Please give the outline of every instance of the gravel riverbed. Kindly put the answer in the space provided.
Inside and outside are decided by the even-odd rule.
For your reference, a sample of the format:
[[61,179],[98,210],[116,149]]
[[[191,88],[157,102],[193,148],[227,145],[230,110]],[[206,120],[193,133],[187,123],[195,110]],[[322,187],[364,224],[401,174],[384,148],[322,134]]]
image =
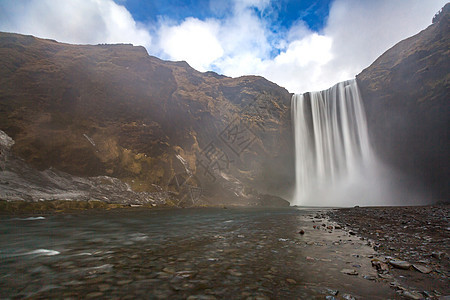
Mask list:
[[326,212],[328,216],[351,234],[362,238],[371,247],[377,252],[371,260],[373,266],[377,271],[378,280],[386,281],[398,294],[410,299],[439,298],[450,299],[450,263],[449,259],[450,241],[449,205],[440,205],[438,206],[394,207],[357,207],[333,210]]

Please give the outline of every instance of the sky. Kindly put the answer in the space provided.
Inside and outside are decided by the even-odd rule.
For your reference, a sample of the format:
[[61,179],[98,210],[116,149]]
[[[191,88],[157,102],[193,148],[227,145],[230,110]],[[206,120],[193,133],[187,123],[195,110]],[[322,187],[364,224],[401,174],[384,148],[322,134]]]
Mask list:
[[144,46],[149,54],[167,60],[185,60],[194,68],[202,72],[213,71],[227,76],[260,75],[295,93],[326,89],[338,82],[353,78],[383,53],[398,42],[421,31],[431,24],[431,19],[445,4],[447,0],[326,0],[320,1],[302,0],[78,0],[0,0],[0,31],[21,33],[75,44],[128,43]]

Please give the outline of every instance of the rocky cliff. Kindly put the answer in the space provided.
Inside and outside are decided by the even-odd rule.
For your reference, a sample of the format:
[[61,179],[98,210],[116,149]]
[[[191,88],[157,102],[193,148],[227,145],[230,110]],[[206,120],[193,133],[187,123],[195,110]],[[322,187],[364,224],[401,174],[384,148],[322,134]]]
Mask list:
[[413,178],[415,182],[422,182],[433,194],[435,198],[450,199],[450,145],[449,140],[450,118],[450,64],[449,60],[450,52],[450,4],[448,4],[435,17],[431,26],[414,36],[402,41],[387,51],[370,66],[359,74],[357,78],[364,101],[367,114],[369,132],[377,153],[385,162]]
[[70,45],[18,34],[0,33],[0,128],[14,139],[13,153],[38,170],[52,168],[81,177],[108,176],[118,178],[128,184],[137,192],[155,192],[155,185],[180,195],[180,201],[189,205],[219,203],[254,204],[260,193],[276,194],[288,197],[294,181],[294,161],[289,108],[291,95],[284,89],[260,77],[254,76],[231,78],[210,72],[200,73],[184,62],[168,62],[149,56],[144,48],[130,45]]

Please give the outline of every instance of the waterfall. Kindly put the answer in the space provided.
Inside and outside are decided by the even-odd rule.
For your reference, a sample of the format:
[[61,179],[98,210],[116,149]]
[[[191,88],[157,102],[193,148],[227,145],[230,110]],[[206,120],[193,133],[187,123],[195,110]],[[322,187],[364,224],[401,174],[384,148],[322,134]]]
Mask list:
[[374,156],[369,142],[365,114],[360,94],[355,79],[339,83],[327,90],[294,95],[291,102],[292,119],[294,128],[296,163],[296,190],[292,205],[322,206],[345,206],[358,204],[374,204],[368,203],[372,192],[368,188],[374,185],[374,170],[376,166]]

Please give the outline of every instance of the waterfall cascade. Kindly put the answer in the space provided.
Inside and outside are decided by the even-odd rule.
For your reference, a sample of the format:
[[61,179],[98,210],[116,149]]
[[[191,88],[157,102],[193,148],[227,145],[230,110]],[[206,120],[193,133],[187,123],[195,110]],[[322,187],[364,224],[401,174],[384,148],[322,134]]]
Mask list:
[[297,205],[320,206],[345,206],[359,204],[367,204],[370,191],[366,188],[373,184],[375,161],[369,142],[364,109],[360,94],[355,80],[349,80],[338,84],[327,90],[294,95],[291,102],[292,118],[294,126],[296,161],[296,194],[292,204]]

